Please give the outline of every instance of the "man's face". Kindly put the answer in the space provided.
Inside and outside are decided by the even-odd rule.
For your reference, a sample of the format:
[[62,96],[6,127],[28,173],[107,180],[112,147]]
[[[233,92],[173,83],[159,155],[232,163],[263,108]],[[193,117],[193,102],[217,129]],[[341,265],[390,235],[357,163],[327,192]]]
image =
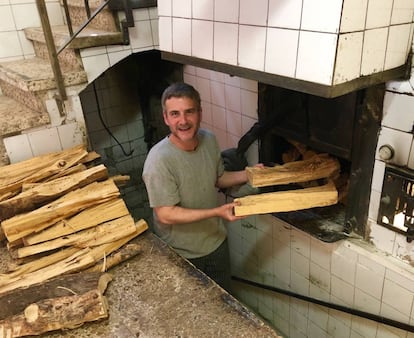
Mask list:
[[197,132],[200,126],[201,118],[201,109],[198,109],[197,106],[192,99],[185,97],[172,97],[165,102],[164,121],[169,128],[171,132],[170,138],[172,142],[178,145],[187,145],[191,147],[192,143],[197,143]]

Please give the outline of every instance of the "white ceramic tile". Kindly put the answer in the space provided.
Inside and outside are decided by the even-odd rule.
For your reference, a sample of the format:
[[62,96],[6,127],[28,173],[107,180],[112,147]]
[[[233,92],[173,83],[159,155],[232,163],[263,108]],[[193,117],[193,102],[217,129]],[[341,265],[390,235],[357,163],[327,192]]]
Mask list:
[[339,304],[353,305],[354,301],[354,286],[333,275],[331,277],[331,288],[332,302],[336,303],[337,302],[341,303]]
[[213,21],[196,20],[192,20],[192,56],[204,59],[212,60],[213,56]]
[[215,22],[214,25],[214,61],[225,63],[233,65],[237,65],[238,43],[238,25],[225,23]]
[[205,76],[213,81],[217,82],[224,83],[225,81],[226,74],[222,73],[223,72],[213,71],[206,71],[207,76]]
[[379,301],[381,298],[383,289],[384,277],[384,273],[378,274],[364,266],[360,264],[356,264],[356,275],[355,284],[358,289],[369,295],[373,297]]
[[302,9],[302,0],[292,0],[288,1],[280,0],[269,0],[268,26],[271,27],[298,29],[300,28],[300,24]]
[[6,31],[15,30],[15,24],[13,18],[12,10],[10,5],[1,5],[0,8],[0,32]]
[[68,149],[75,146],[82,144],[85,144],[84,136],[82,131],[77,123],[69,123],[71,124],[67,124],[59,126],[57,128],[60,140],[62,147],[62,149]]
[[38,15],[33,15],[33,13],[37,13],[37,9],[35,3],[28,3],[24,4],[16,4],[12,5],[12,10],[15,23],[17,30],[22,29],[27,27],[40,26],[40,20]]
[[27,58],[34,57],[35,55],[34,46],[33,48],[33,43],[25,37],[25,35],[24,31],[17,31],[19,37],[20,45],[22,49],[23,53],[26,59]]
[[103,55],[99,55],[87,57],[83,57],[82,59],[84,68],[87,74],[88,82],[89,83],[91,83],[98,77],[106,70],[110,67],[109,59],[107,54],[101,54]]
[[248,90],[242,90],[241,93],[241,112],[243,116],[246,116],[251,118],[257,121],[258,117],[258,94],[259,93]]
[[214,0],[192,0],[192,17],[196,19],[211,20],[213,20],[214,14]]
[[250,25],[267,26],[268,0],[257,0],[253,1],[249,0],[240,0],[240,10],[239,23],[241,24]]
[[[226,131],[226,113],[224,108],[216,105],[212,104],[211,108],[213,125],[221,130]],[[226,140],[226,137],[224,137],[224,140]]]
[[387,39],[388,33],[388,28],[379,28],[365,31],[364,35],[364,39],[363,52],[361,66],[361,75],[370,75],[379,72],[383,71],[384,67],[385,56]]
[[237,23],[239,18],[239,0],[231,0],[225,1],[219,0],[215,0],[214,5],[214,21],[217,21],[231,23]]
[[309,257],[310,253],[310,237],[308,234],[301,231],[295,228],[293,228],[291,232],[291,244],[292,250],[296,251],[306,257]]
[[414,5],[414,1],[412,0],[394,0],[393,3],[393,8],[391,18],[391,25],[403,23],[408,23],[413,21]]
[[[407,241],[407,236],[405,236],[401,234],[397,234],[396,236],[393,254],[393,257],[396,257],[401,260],[405,262],[410,263],[414,258],[414,244],[413,242],[409,243]],[[412,282],[410,284],[410,288],[408,289],[412,290]]]
[[202,101],[205,102],[211,103],[211,97],[210,80],[204,78],[198,77],[196,77],[196,84],[195,86],[198,91],[199,91]]
[[386,271],[385,275],[386,279],[387,279],[395,283],[413,293],[414,293],[414,275],[412,269],[409,269],[404,275],[400,273],[395,271],[391,268],[387,268]]
[[31,158],[34,156],[32,152],[30,144],[28,138],[26,134],[21,134],[23,135],[18,135],[5,138],[3,140],[10,163],[15,163],[23,161]]
[[[399,308],[394,306],[394,307],[388,304],[382,303],[381,308],[380,315],[386,318],[388,318],[396,320],[402,322],[408,322],[410,317],[401,312]],[[406,332],[391,326],[387,327],[388,330],[384,330],[384,333],[380,330],[378,330],[378,335],[376,336],[383,337],[405,337]]]
[[108,53],[109,62],[111,67],[115,65],[117,63],[121,61],[127,57],[131,54],[131,52],[127,50],[123,50],[125,51],[120,51],[116,52]]
[[344,0],[341,18],[340,32],[350,32],[361,31],[365,28],[365,24],[367,9],[368,0]]
[[158,20],[159,15],[158,12],[158,7],[150,7],[152,8],[148,8],[148,11],[150,19],[154,19]]
[[224,88],[225,92],[225,103],[226,103],[225,107],[229,110],[240,113],[241,111],[241,91],[239,87],[236,87],[225,84]]
[[343,83],[358,78],[360,74],[362,52],[363,40],[363,32],[356,32],[354,33],[340,34],[339,36],[337,56],[336,59],[334,75],[334,84]]
[[303,4],[301,24],[301,30],[308,30],[320,32],[326,32],[335,33],[339,32],[339,28],[341,12],[342,8],[342,0],[303,0]]
[[380,203],[381,197],[381,192],[373,190],[371,190],[368,212],[368,217],[373,221],[377,221],[378,216],[379,212]]
[[224,83],[216,82],[217,81],[212,81],[210,85],[211,95],[211,103],[214,105],[219,106],[223,108],[225,108],[225,96]]
[[[336,52],[337,35],[327,33],[311,32],[301,31],[299,37],[299,43],[297,64],[296,73],[296,78],[303,80],[329,85],[332,85],[334,63]],[[319,53],[322,49],[325,53]]]
[[331,266],[331,270],[332,274],[346,282],[351,285],[354,285],[355,281],[355,272],[356,268],[354,259],[350,259],[350,257],[341,255],[336,252],[334,252],[332,256]]
[[310,265],[310,261],[308,256],[306,257],[294,250],[292,250],[291,255],[291,269],[297,273],[305,277],[309,277]]
[[294,292],[307,296],[309,295],[309,278],[299,274],[294,271],[291,271],[291,280],[290,289]]
[[372,181],[371,185],[372,189],[378,192],[382,191],[383,182],[385,170],[385,164],[384,162],[379,160],[375,160]]
[[257,81],[243,78],[241,78],[240,81],[240,87],[243,89],[258,93],[257,92],[258,90],[258,85]]
[[184,64],[183,69],[184,74],[187,74],[196,75],[196,67],[191,65],[185,65]]
[[172,16],[172,0],[158,0],[157,3],[158,12],[159,16]]
[[173,42],[172,46],[173,48],[173,52],[176,53],[191,56],[191,20],[178,18],[173,18],[172,33]]
[[224,74],[224,80],[225,84],[235,87],[239,87],[240,89],[241,82],[240,84],[241,79],[240,77],[227,74]]
[[226,121],[227,131],[233,136],[235,136],[235,140],[234,138],[235,144],[236,146],[238,141],[242,135],[241,130],[241,117],[240,113],[227,110],[226,113]]
[[369,235],[370,241],[375,247],[391,255],[393,252],[394,243],[395,243],[396,232],[395,232],[373,222],[369,222],[370,231]]
[[191,18],[192,14],[191,0],[173,0],[172,11],[172,13],[173,17],[190,18]]
[[[238,136],[234,135],[229,132],[227,132],[227,138],[226,149],[235,148],[237,148],[238,140],[239,142],[240,135]],[[231,126],[228,126],[228,128],[229,130]],[[228,111],[227,114],[229,113]]]
[[0,58],[7,58],[11,57],[22,56],[23,52],[20,45],[19,37],[17,31],[11,31],[9,32],[0,32],[0,39],[1,43],[0,50]]
[[63,25],[65,21],[62,8],[59,2],[46,2],[46,6],[49,18],[50,24],[52,26],[59,25]]
[[296,61],[299,36],[299,31],[295,30],[272,28],[268,28],[267,31],[266,54],[265,61],[265,72],[294,78],[296,67]]
[[386,278],[384,282],[383,297],[382,299],[384,303],[396,309],[404,315],[409,317],[411,313],[411,308],[413,301],[413,293],[405,288]]
[[149,18],[149,13],[147,8],[143,8],[139,9],[134,9],[133,12],[134,22],[143,21],[149,21],[150,17]]
[[313,238],[311,240],[311,248],[310,255],[311,261],[319,266],[325,270],[330,271],[331,271],[331,263],[332,249],[332,245],[324,243],[320,241]]
[[390,128],[395,129],[406,132],[410,132],[413,130],[414,120],[414,97],[410,95],[405,95],[397,93],[387,91],[385,94],[383,108],[383,114],[382,125]]
[[56,128],[46,128],[44,129],[27,133],[27,136],[29,140],[34,156],[37,156],[53,152],[61,151],[62,149],[58,133]]
[[391,17],[392,8],[393,0],[369,0],[368,3],[367,15],[366,24],[366,29],[370,29],[389,26]]
[[385,127],[382,127],[380,132],[376,154],[376,159],[379,159],[378,149],[383,145],[390,145],[394,150],[394,154],[393,158],[389,160],[389,162],[397,165],[404,166],[408,165],[408,160],[411,146],[413,138],[412,134],[403,132]]
[[262,27],[239,25],[239,38],[238,61],[239,66],[256,70],[263,71],[264,69],[265,50],[266,44],[266,28]]
[[172,19],[169,17],[160,17],[158,22],[159,26],[159,42],[160,50],[163,51],[172,52]]
[[130,44],[133,49],[153,46],[153,43],[151,25],[149,19],[145,21],[141,21],[135,22],[135,26],[131,28],[129,28],[130,38]]
[[389,28],[389,32],[387,46],[384,69],[385,70],[391,69],[405,64],[411,46],[410,39],[411,28],[411,24],[392,26]]
[[354,316],[352,319],[352,327],[351,338],[356,338],[375,337],[379,337],[381,336],[377,336],[377,329],[378,323],[377,323],[373,321],[366,320],[365,318]]
[[345,323],[337,318],[333,317],[334,316],[329,316],[328,325],[328,332],[335,332],[335,336],[338,337],[349,337],[350,335],[350,326]]

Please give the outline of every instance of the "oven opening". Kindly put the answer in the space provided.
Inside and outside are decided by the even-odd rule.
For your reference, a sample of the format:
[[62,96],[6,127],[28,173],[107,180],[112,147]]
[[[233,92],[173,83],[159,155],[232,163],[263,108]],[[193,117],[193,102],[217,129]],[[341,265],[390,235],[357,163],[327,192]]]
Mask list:
[[[340,172],[332,178],[338,191],[338,203],[331,206],[277,213],[276,216],[326,242],[332,242],[349,237],[363,238],[365,235],[372,176],[378,132],[381,119],[384,88],[380,86],[357,91],[335,98],[325,98],[259,83],[259,123],[266,127],[259,139],[259,161],[266,165],[283,164],[293,161],[304,160],[316,154],[326,154],[337,159],[340,164]],[[322,182],[307,182],[303,184],[291,184],[261,188],[261,192],[267,192],[296,189],[318,184]]]

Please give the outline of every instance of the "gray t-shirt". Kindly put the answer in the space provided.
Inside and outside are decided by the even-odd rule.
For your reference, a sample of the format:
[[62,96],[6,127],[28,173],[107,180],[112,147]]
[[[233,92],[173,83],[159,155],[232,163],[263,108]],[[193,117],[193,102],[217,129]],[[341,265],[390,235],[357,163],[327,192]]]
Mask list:
[[[170,206],[177,205],[181,207],[194,209],[213,208],[219,205],[216,184],[217,178],[223,174],[224,168],[219,148],[215,136],[207,130],[199,129],[199,145],[195,151],[183,151],[171,143],[168,137],[164,138],[151,149],[145,161],[143,172],[143,179],[145,183],[151,207]],[[221,218],[216,217],[188,224],[160,224],[154,212],[154,231],[159,236],[180,254],[187,258],[197,258],[209,254],[219,247],[226,237],[226,230]]]

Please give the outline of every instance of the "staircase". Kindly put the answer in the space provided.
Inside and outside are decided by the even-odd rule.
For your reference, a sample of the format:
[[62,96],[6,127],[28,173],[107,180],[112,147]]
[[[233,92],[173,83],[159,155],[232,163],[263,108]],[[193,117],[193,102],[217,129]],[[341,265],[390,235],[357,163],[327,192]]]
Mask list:
[[[0,87],[1,91],[0,100],[0,167],[9,164],[9,160],[3,140],[8,137],[20,134],[33,128],[37,128],[64,124],[67,116],[71,114],[71,108],[66,99],[62,100],[58,89],[49,54],[45,36],[42,27],[32,27],[24,29],[25,37],[32,42],[36,54],[33,58],[0,63]],[[83,68],[79,49],[108,45],[129,43],[122,26],[117,20],[112,11],[106,5],[90,22],[67,46],[58,56],[62,77],[62,82],[69,98],[78,95],[88,84],[87,76]],[[76,32],[78,28],[83,26],[88,17],[83,0],[66,0],[67,7],[72,27],[64,26],[52,26],[51,30],[56,49],[69,41],[70,31]],[[100,6],[101,1],[93,0],[88,3],[92,13]]]

